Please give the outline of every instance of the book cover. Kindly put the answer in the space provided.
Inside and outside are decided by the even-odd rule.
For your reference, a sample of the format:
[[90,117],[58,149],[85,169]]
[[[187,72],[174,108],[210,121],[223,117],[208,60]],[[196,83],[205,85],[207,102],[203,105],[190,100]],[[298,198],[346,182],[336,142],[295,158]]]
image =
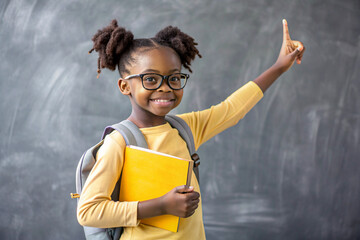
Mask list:
[[[125,152],[125,159],[121,177],[120,194],[120,201],[144,201],[162,196],[178,186],[185,185],[190,186],[191,178],[193,167],[193,160],[184,159],[147,149],[135,146],[127,146]],[[168,230],[177,233],[179,224],[180,218],[172,215],[162,215],[155,217],[143,219],[142,218],[141,223],[146,224]]]

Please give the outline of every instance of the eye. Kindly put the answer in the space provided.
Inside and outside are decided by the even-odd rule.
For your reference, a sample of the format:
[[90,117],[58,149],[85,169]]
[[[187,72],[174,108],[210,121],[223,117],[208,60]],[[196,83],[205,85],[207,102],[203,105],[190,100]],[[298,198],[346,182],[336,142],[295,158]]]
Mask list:
[[143,80],[150,83],[152,82],[156,82],[157,81],[155,77],[153,76],[144,76]]
[[180,76],[179,76],[175,75],[177,76],[172,76],[169,80],[173,82],[177,82],[180,81]]
[[169,81],[174,82],[172,83],[181,82],[183,78],[182,74],[174,74],[170,76]]

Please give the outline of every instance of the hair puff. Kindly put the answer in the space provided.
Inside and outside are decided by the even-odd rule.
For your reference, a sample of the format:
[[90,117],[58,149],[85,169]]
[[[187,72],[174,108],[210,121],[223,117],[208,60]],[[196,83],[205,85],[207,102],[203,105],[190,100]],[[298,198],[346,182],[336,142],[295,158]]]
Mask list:
[[116,19],[114,19],[110,24],[102,29],[98,30],[98,32],[91,38],[94,43],[93,48],[88,52],[90,53],[94,50],[99,53],[98,64],[98,73],[100,74],[102,68],[107,68],[111,70],[115,70],[121,56],[131,45],[133,41],[134,37],[132,33],[124,28],[118,26]]
[[195,59],[197,54],[200,58],[202,57],[196,47],[197,44],[192,37],[186,34],[176,27],[168,26],[163,29],[157,33],[155,37],[156,41],[163,45],[173,48],[177,53],[180,57],[183,66],[191,72],[193,71],[190,69],[191,61]]

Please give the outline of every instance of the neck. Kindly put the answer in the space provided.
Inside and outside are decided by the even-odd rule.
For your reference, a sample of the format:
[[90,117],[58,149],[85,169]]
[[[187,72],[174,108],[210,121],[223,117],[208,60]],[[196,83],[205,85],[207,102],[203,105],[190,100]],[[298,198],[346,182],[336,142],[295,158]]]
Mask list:
[[162,125],[166,123],[165,118],[165,116],[157,116],[150,113],[146,114],[139,114],[133,111],[132,111],[131,115],[127,118],[140,128],[152,127],[155,126]]

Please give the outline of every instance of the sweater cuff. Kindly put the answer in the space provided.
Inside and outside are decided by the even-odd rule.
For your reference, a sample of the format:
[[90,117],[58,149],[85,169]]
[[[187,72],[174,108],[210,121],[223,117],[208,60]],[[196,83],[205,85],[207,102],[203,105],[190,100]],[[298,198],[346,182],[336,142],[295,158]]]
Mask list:
[[234,105],[241,106],[242,106],[246,108],[245,112],[247,113],[263,96],[263,92],[262,91],[258,85],[252,81],[250,81],[237,90],[226,99],[230,101],[230,102],[237,103]]
[[133,227],[138,226],[140,222],[141,221],[137,219],[137,217],[138,201],[134,201],[136,202],[125,202],[127,203],[126,206],[127,209],[123,212],[127,213],[123,215],[124,219],[120,222],[126,223],[126,227]]
[[255,82],[251,81],[250,81],[246,84],[244,85],[249,85],[248,87],[257,92],[258,97],[261,98],[263,97],[263,93],[261,89]]

